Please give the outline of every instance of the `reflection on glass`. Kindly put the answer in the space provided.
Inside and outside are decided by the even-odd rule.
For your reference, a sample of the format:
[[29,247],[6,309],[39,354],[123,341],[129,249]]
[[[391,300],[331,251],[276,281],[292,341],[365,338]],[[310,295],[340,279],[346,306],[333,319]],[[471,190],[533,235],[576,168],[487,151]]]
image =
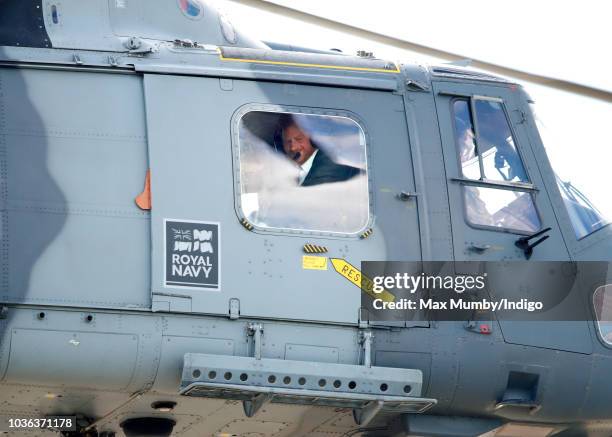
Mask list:
[[254,111],[243,116],[239,124],[241,207],[243,214],[253,224],[264,228],[302,230],[352,234],[363,230],[369,219],[369,205],[365,142],[365,135],[357,123],[345,117]]
[[[581,239],[602,228],[610,223],[609,217],[594,205],[592,201],[577,186],[584,188],[582,184],[575,185],[576,180],[584,182],[586,175],[581,166],[574,164],[579,156],[576,148],[562,148],[558,146],[560,142],[546,126],[538,116],[532,103],[530,107],[545,147],[556,146],[555,150],[548,148],[548,155],[552,162],[560,192],[567,210],[577,239]],[[565,162],[566,166],[563,168],[559,168],[554,165]],[[555,159],[561,158],[561,161],[555,161]],[[564,152],[569,154],[564,157]],[[581,154],[586,153],[582,149]]]
[[[476,138],[469,99],[457,99],[453,101],[454,133],[463,177],[468,179],[510,182],[529,182],[525,170],[516,148],[503,106],[500,102],[480,99],[474,99],[478,131]],[[466,186],[463,187],[468,221],[473,225],[487,226],[524,232],[534,232],[540,229],[541,225],[532,196],[526,192],[503,189]]]
[[532,197],[529,193],[507,190],[479,187],[465,186],[464,191],[468,222],[475,225],[496,227],[531,233],[540,229],[541,225]]
[[519,155],[516,149],[513,137],[501,102],[475,99],[475,108],[479,134],[478,143],[480,153],[482,157],[485,176],[486,179],[502,181],[529,182]]
[[467,100],[457,100],[453,102],[453,107],[455,118],[455,141],[458,148],[458,152],[460,160],[462,173],[463,177],[471,179],[480,179],[480,169],[476,149],[476,145],[473,126],[470,114],[469,104]]
[[569,214],[575,233],[577,239],[580,239],[603,227],[609,223],[595,206],[575,187],[569,182],[563,182],[560,177],[556,176],[557,182],[566,208]]
[[607,343],[612,345],[612,285],[607,285],[598,288],[594,293],[593,298],[595,313],[597,319],[600,332],[602,337]]

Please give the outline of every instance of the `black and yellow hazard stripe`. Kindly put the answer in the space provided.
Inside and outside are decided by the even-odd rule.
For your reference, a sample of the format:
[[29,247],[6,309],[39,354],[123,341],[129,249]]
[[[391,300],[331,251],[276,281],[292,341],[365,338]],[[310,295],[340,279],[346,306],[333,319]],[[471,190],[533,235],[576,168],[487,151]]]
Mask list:
[[304,252],[308,254],[323,254],[328,252],[328,251],[327,247],[310,244],[305,244],[303,248]]
[[361,239],[365,239],[369,237],[373,233],[373,229],[371,228],[370,228],[362,234],[360,236]]
[[243,218],[240,223],[248,230],[251,231],[255,228],[254,227],[246,218]]

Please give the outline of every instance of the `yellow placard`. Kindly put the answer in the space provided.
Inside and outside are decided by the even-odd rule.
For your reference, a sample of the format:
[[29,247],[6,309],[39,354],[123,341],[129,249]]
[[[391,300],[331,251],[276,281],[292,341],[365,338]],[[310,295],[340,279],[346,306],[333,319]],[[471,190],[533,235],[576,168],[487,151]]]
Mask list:
[[383,290],[380,294],[373,291],[373,281],[366,276],[362,275],[361,271],[343,259],[331,258],[332,265],[337,272],[362,290],[374,299],[380,299],[386,302],[395,302],[395,296],[386,290]]
[[315,256],[308,256],[303,256],[302,265],[303,269],[316,270],[327,270],[327,257]]

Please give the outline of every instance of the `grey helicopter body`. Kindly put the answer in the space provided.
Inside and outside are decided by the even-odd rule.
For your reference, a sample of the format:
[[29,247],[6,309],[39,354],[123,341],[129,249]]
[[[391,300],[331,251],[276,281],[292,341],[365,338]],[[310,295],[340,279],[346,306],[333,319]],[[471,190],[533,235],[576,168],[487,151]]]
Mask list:
[[[485,325],[461,321],[371,320],[362,309],[361,291],[352,282],[362,261],[399,261],[604,262],[612,260],[612,228],[603,225],[578,237],[540,138],[525,90],[507,80],[467,69],[395,63],[373,58],[269,46],[241,35],[224,16],[199,1],[76,0],[0,1],[0,308],[0,418],[78,416],[79,429],[71,435],[292,436],[477,436],[606,436],[612,434],[612,351],[593,316],[593,284],[586,279],[563,303],[585,315],[573,321],[528,323],[492,320]],[[324,176],[341,163],[352,176],[315,186],[278,187],[296,178],[296,167],[283,156],[287,133],[276,124],[286,115],[310,127],[317,150],[310,172],[325,158]],[[488,134],[483,109],[502,123],[514,146],[506,171],[477,151],[464,158],[456,143],[462,122],[483,138]],[[472,190],[513,197],[493,216],[483,218]],[[7,429],[9,435],[53,435],[53,431]],[[501,275],[490,287],[501,287],[527,279]],[[549,238],[536,245],[526,239],[542,230]],[[573,215],[588,214],[575,205]]]

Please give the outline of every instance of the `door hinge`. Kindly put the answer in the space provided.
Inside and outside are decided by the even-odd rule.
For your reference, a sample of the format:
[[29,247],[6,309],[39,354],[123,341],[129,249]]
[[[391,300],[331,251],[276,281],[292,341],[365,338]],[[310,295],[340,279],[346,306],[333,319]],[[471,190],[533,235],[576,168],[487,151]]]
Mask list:
[[229,309],[228,313],[229,315],[229,319],[233,320],[237,320],[240,316],[240,303],[239,299],[235,298],[231,298],[229,301]]
[[367,309],[365,308],[359,308],[358,319],[358,326],[360,329],[364,329],[369,327],[369,313]]
[[359,341],[361,347],[361,351],[363,359],[361,364],[366,367],[372,367],[372,344],[374,336],[372,332],[368,330],[360,332]]
[[405,81],[406,89],[410,91],[422,92],[426,92],[430,91],[428,85],[412,79],[408,79]]
[[253,337],[253,355],[252,355],[255,359],[260,360],[262,356],[262,337],[264,333],[264,329],[263,324],[259,323],[249,323],[247,326],[247,337]]

